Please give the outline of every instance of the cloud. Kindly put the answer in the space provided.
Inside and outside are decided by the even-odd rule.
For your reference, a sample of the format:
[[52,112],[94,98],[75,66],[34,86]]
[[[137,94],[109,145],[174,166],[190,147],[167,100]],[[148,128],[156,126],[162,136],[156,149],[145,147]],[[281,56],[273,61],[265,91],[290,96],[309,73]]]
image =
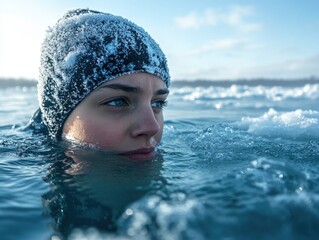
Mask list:
[[200,55],[218,51],[221,52],[221,51],[226,52],[235,51],[240,52],[238,51],[254,50],[258,49],[262,47],[262,45],[253,43],[247,40],[235,38],[224,38],[222,39],[218,39],[207,42],[206,43],[190,52],[191,55]]
[[215,51],[224,51],[241,48],[245,43],[242,40],[238,39],[227,38],[223,39],[219,39],[208,42],[197,48],[190,52],[192,53],[190,54],[197,55],[208,53]]
[[236,79],[245,78],[249,79],[256,78],[267,78],[290,79],[302,78],[314,76],[319,78],[319,53],[310,56],[297,58],[295,59],[288,59],[284,61],[271,63],[272,64],[246,65],[245,66],[239,61],[235,61],[231,63],[219,62],[212,62],[208,65],[202,64],[187,68],[187,70],[181,71],[178,72],[175,77],[177,79],[186,79],[190,80],[199,79],[208,79],[212,80],[217,79]]
[[262,77],[263,75],[275,78],[296,78],[314,76],[319,76],[319,53],[311,56],[292,59],[288,59],[284,61],[266,65],[256,66],[243,70],[242,73],[248,76],[258,76]]
[[200,27],[203,23],[203,19],[202,19],[194,12],[192,12],[187,15],[182,17],[179,17],[175,18],[175,21],[178,26],[183,29],[196,28]]
[[245,19],[250,16],[252,16],[255,12],[254,8],[249,6],[232,6],[227,9],[206,9],[203,13],[192,12],[184,16],[176,17],[175,20],[176,25],[182,29],[191,29],[210,26],[225,25],[229,26],[241,31],[248,32],[257,31],[262,29],[262,24],[255,22],[247,22]]

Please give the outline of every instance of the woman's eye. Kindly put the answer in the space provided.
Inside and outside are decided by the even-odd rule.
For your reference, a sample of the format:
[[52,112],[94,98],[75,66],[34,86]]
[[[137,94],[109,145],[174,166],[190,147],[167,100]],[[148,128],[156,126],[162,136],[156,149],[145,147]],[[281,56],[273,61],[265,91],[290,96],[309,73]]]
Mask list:
[[151,104],[153,108],[162,109],[167,105],[167,102],[162,100],[158,101],[156,101]]
[[104,105],[115,107],[124,107],[128,106],[128,104],[126,100],[121,98],[117,99],[115,99],[105,102]]

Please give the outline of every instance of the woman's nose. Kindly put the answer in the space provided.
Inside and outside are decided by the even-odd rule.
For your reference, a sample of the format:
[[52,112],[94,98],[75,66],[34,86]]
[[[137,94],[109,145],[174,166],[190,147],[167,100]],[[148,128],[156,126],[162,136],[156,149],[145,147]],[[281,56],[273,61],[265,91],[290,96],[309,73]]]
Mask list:
[[149,137],[153,136],[159,132],[161,128],[159,121],[156,117],[154,112],[151,106],[146,106],[137,111],[134,120],[132,133],[133,137],[145,136]]

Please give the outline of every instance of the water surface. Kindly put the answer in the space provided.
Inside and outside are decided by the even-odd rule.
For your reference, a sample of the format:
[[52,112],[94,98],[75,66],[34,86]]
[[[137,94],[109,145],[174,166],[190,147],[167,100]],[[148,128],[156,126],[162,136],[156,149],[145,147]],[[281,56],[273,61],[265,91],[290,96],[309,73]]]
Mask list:
[[36,88],[14,88],[0,89],[0,200],[0,232],[4,239],[48,239],[52,236],[63,239],[315,239],[319,232],[319,104],[319,85],[306,83],[302,85],[276,86],[249,85],[215,86],[206,87],[180,86],[172,89],[165,115],[166,119],[162,144],[159,148],[160,155],[155,160],[139,163],[125,160],[109,154],[75,146],[63,146],[51,143],[43,136],[25,128],[32,114],[37,109]]

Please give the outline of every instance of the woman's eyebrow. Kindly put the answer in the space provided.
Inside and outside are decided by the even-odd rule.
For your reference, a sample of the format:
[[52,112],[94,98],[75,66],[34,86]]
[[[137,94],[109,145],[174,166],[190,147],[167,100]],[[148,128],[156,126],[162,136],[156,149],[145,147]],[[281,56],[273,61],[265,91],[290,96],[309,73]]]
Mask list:
[[139,88],[126,85],[120,84],[107,84],[109,85],[105,85],[100,88],[101,89],[106,88],[110,88],[115,90],[119,90],[127,92],[132,92],[136,93],[137,92],[141,92],[141,89]]
[[[100,89],[106,88],[110,88],[115,90],[119,90],[127,92],[140,93],[142,92],[142,89],[138,87],[134,87],[122,84],[118,84],[114,83],[115,84],[110,84],[102,86]],[[169,90],[166,88],[162,89],[160,89],[155,92],[155,95],[164,95],[169,93]]]
[[160,89],[155,92],[155,95],[162,95],[169,94],[169,90],[166,88],[162,89]]

